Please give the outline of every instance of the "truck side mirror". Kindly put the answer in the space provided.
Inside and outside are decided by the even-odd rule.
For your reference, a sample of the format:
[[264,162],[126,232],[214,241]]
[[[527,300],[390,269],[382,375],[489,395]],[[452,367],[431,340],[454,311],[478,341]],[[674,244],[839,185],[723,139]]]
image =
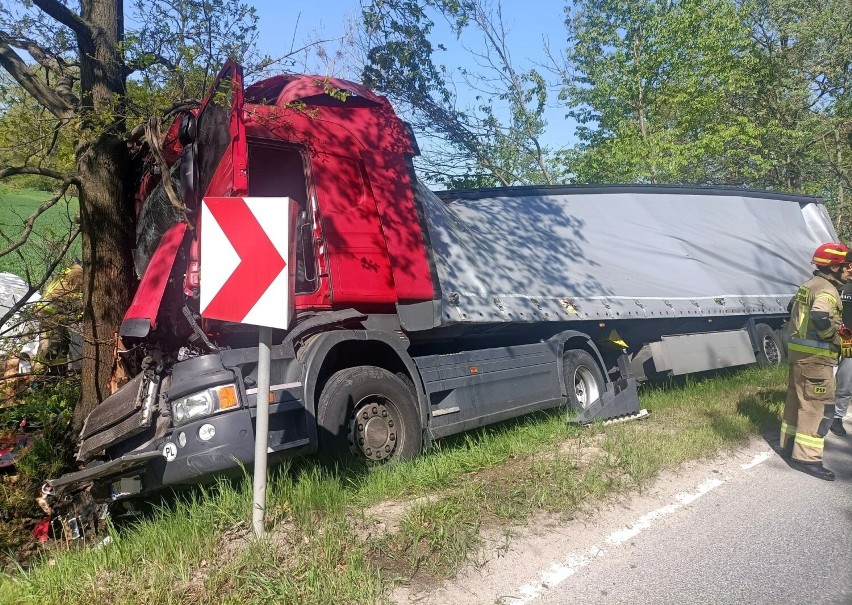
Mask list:
[[180,168],[180,181],[183,201],[186,208],[190,210],[197,208],[199,202],[198,195],[199,172],[198,168],[199,164],[197,156],[197,143],[192,143],[184,146]]
[[187,147],[197,139],[197,121],[195,116],[190,113],[184,113],[178,128],[178,139],[182,146]]

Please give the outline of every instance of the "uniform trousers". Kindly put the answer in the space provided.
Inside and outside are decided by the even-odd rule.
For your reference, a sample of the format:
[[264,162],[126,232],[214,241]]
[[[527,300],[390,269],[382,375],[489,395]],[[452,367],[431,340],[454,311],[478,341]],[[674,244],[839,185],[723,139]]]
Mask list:
[[852,357],[841,357],[836,376],[836,391],[834,403],[834,418],[843,418],[847,412],[850,400],[852,400]]
[[834,366],[829,360],[810,355],[802,356],[791,350],[787,395],[782,424],[780,444],[783,449],[789,448],[790,441],[793,440],[792,457],[796,461],[815,464],[821,462],[823,457],[824,441],[834,414],[835,387]]

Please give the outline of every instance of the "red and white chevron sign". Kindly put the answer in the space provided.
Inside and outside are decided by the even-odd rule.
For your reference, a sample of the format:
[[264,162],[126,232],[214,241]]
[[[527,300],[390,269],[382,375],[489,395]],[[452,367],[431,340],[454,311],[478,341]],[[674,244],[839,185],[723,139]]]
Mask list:
[[269,327],[286,329],[291,322],[293,300],[292,279],[294,264],[291,260],[291,230],[294,226],[295,204],[288,198],[258,197],[240,198],[203,198],[201,215],[200,308],[202,317]]

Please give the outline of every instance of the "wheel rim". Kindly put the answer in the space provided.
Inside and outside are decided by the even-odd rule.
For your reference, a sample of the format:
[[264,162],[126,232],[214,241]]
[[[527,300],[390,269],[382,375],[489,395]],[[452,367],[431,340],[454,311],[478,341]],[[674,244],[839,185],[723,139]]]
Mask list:
[[780,351],[775,340],[771,335],[768,334],[763,337],[762,349],[763,347],[763,353],[769,364],[776,365],[780,363],[781,356]]
[[363,399],[356,405],[350,418],[348,437],[350,449],[355,456],[375,461],[379,461],[391,458],[399,445],[399,436],[403,431],[403,423],[393,402],[381,396],[373,395]]
[[574,373],[574,391],[578,404],[584,409],[601,397],[599,386],[592,371],[588,368],[584,366],[579,366]]

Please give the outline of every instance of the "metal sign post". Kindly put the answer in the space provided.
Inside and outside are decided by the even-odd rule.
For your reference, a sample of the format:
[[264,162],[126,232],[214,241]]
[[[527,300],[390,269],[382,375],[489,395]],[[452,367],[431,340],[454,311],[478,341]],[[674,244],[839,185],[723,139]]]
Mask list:
[[295,276],[295,227],[297,223],[298,206],[293,200],[283,197],[243,197],[217,198],[203,198],[199,228],[201,253],[200,282],[200,313],[205,318],[256,325],[259,329],[252,523],[257,538],[263,537],[266,502],[272,329],[287,330],[294,314],[293,287]]
[[269,407],[271,352],[272,329],[268,327],[260,327],[259,329],[257,405],[256,430],[254,462],[253,487],[253,511],[252,520],[255,536],[260,539],[264,534],[264,522],[266,502]]

